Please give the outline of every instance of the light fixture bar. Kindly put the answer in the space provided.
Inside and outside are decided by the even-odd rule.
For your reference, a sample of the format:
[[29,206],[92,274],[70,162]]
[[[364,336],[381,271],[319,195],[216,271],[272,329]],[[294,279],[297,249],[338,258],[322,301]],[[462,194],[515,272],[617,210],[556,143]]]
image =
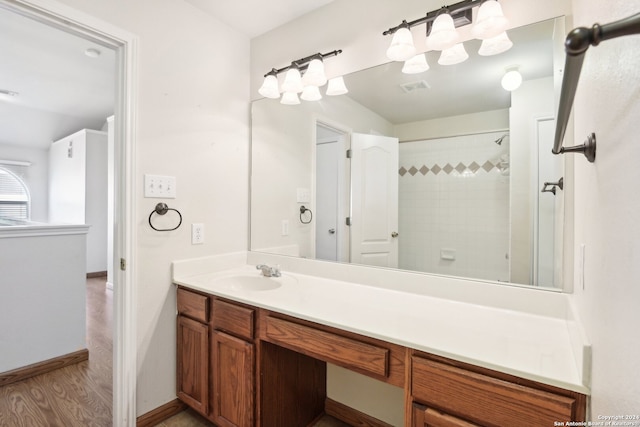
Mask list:
[[295,64],[301,72],[306,70],[310,61],[317,58],[323,60],[329,57],[336,56],[343,51],[339,49],[330,52],[324,53],[318,53],[296,60],[292,61],[291,65],[278,69],[274,68],[262,77],[266,77],[269,75],[276,75],[281,73],[287,71],[292,68]]
[[395,33],[400,28],[407,25],[410,28],[417,25],[428,24],[428,29],[431,29],[429,24],[433,22],[439,14],[446,11],[451,15],[454,20],[455,27],[457,27],[471,23],[470,12],[472,8],[481,4],[485,0],[464,0],[449,6],[444,6],[441,8],[427,13],[426,16],[409,22],[404,21],[400,25],[391,28],[383,32],[383,35],[389,35]]

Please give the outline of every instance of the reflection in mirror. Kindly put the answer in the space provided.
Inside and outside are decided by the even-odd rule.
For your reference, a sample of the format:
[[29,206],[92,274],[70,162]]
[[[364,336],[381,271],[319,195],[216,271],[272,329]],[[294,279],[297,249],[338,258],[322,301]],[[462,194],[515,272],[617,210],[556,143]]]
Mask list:
[[[344,76],[349,93],[295,106],[281,105],[277,100],[261,99],[252,103],[251,250],[332,261],[347,262],[430,273],[545,287],[561,287],[562,241],[564,203],[563,190],[541,192],[545,183],[558,182],[563,174],[562,158],[550,155],[553,141],[555,101],[563,59],[564,18],[557,18],[508,31],[514,47],[501,54],[487,57],[478,55],[479,39],[465,42],[470,59],[453,67],[436,64],[439,52],[426,52],[431,69],[419,74],[402,74],[402,63],[389,63]],[[513,92],[505,91],[499,83],[506,69],[517,65],[525,81]],[[311,210],[300,217],[300,206]]]

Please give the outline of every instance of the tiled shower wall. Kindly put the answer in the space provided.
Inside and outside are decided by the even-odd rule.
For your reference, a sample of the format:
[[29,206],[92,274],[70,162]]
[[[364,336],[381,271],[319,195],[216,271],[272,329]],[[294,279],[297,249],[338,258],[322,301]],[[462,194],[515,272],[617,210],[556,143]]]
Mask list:
[[399,194],[399,268],[456,276],[505,281],[509,281],[509,136],[505,137],[499,146],[495,141],[507,132],[487,133],[404,143],[400,143]]

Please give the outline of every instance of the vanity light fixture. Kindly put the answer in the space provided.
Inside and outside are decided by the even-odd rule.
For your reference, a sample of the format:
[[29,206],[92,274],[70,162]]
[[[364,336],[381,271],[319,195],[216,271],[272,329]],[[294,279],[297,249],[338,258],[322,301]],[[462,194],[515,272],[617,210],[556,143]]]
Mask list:
[[342,76],[331,78],[328,83],[328,87],[325,93],[329,96],[335,96],[344,94],[348,93],[348,89],[347,89]]
[[303,91],[303,87],[301,73],[298,65],[294,61],[287,71],[285,75],[285,79],[282,85],[282,89],[285,93],[289,92],[294,93],[299,93]]
[[482,41],[481,46],[478,51],[478,54],[482,56],[487,56],[496,55],[506,51],[513,46],[513,42],[509,38],[506,31],[491,38],[486,39]]
[[519,71],[519,66],[512,66],[505,69],[506,73],[505,73],[501,80],[501,84],[504,89],[508,91],[513,91],[517,89],[521,85],[523,80],[522,76]]
[[[416,25],[426,24],[426,45],[429,50],[447,51],[459,43],[460,36],[456,28],[465,25],[471,24],[473,19],[472,8],[479,6],[476,20],[471,31],[474,37],[484,40],[491,39],[504,33],[508,25],[508,21],[502,12],[500,4],[495,0],[464,0],[449,6],[444,6],[440,9],[429,12],[424,17],[408,22],[404,20],[397,26],[384,31],[383,35],[393,35],[393,40],[386,53],[389,59],[395,61],[405,61],[414,57],[416,53],[413,39],[410,29]],[[494,46],[491,54],[497,54],[509,48],[502,37],[499,50],[497,42],[489,42],[488,46]],[[443,56],[450,57],[450,51]],[[457,56],[457,61],[464,56]],[[489,51],[488,47],[482,52]],[[460,52],[460,47],[455,49]]]
[[[328,81],[325,71],[323,60],[328,57],[336,56],[342,52],[342,50],[335,50],[327,53],[317,53],[294,61],[288,66],[278,69],[274,68],[264,75],[265,78],[262,85],[258,91],[263,97],[274,99],[278,99],[282,95],[281,103],[289,105],[299,104],[301,99],[308,101],[318,100],[322,98],[318,87],[324,86]],[[278,74],[286,72],[284,80],[279,88]],[[346,93],[346,88],[342,82],[344,93]],[[331,81],[328,87],[331,88]],[[300,98],[297,95],[301,93]]]
[[458,43],[453,46],[442,51],[438,63],[441,65],[454,65],[465,61],[469,56],[464,47],[463,43]]
[[430,68],[427,62],[425,53],[420,54],[416,55],[412,58],[408,59],[403,65],[402,72],[406,74],[416,74],[421,73],[426,71]]
[[275,69],[274,69],[265,75],[265,79],[260,89],[259,88],[259,93],[266,98],[277,99],[281,96],[280,95],[277,77],[277,73]]
[[388,58],[394,61],[405,61],[416,55],[416,49],[413,42],[413,38],[407,22],[403,21],[397,28],[393,35],[393,38],[391,44],[386,52]]
[[285,105],[296,105],[300,104],[300,100],[296,92],[284,92],[283,94],[280,102]]
[[427,47],[432,50],[438,50],[442,51],[451,48],[459,41],[460,37],[457,31],[452,17],[446,8],[442,13],[437,16],[433,22],[430,32],[427,38]]
[[304,87],[303,91],[300,96],[301,99],[307,101],[317,101],[323,98],[322,97],[322,96],[318,87],[319,86],[308,85]]
[[508,21],[502,11],[500,4],[495,0],[487,0],[479,7],[475,24],[472,29],[472,35],[476,38],[484,40],[498,35],[506,30],[508,25]]

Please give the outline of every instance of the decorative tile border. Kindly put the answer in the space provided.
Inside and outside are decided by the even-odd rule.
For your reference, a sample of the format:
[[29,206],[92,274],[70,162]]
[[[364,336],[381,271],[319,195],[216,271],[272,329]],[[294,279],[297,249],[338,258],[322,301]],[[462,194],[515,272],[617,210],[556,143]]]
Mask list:
[[457,175],[461,175],[468,171],[475,174],[481,169],[488,173],[494,169],[501,171],[503,167],[500,162],[494,163],[488,160],[481,165],[480,165],[474,161],[470,164],[466,165],[461,162],[454,166],[448,163],[442,167],[435,163],[430,169],[425,164],[418,168],[416,166],[412,166],[408,169],[403,166],[399,168],[399,175],[403,178],[407,173],[414,177],[418,172],[424,176],[430,173],[437,175],[441,172],[443,172],[449,175],[455,171]]

